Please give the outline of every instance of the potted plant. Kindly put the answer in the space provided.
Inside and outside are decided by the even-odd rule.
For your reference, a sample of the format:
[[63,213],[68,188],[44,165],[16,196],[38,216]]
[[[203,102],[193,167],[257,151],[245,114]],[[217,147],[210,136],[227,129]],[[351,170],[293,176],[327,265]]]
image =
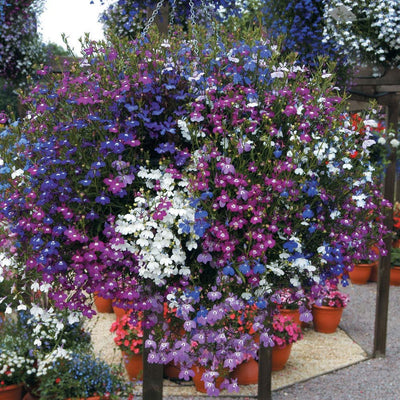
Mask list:
[[372,273],[373,269],[377,267],[378,263],[379,251],[375,246],[371,245],[366,247],[365,251],[360,251],[357,255],[357,257],[351,267],[348,271],[348,275],[350,279],[353,284],[366,284],[370,278]]
[[323,285],[315,285],[312,287],[311,294],[314,300],[312,307],[312,311],[314,328],[317,332],[327,333],[331,333],[335,332],[340,322],[343,310],[347,305],[349,301],[349,296],[343,292],[339,291],[337,287],[334,283],[328,281]]
[[278,314],[273,317],[271,332],[274,345],[272,348],[272,370],[275,371],[283,369],[290,355],[292,344],[303,337],[301,330],[298,324],[294,322],[290,319],[283,315]]
[[124,364],[129,377],[132,380],[141,379],[143,372],[143,344],[142,313],[138,313],[138,317],[134,316],[132,310],[119,318],[113,323],[110,329],[111,332],[115,333],[114,342],[120,348],[124,360]]
[[391,251],[391,262],[390,281],[390,285],[399,286],[400,284],[400,248],[392,248]]
[[55,361],[51,361],[48,366],[41,371],[39,385],[34,393],[44,399],[62,400],[69,399],[82,399],[99,400],[104,398],[111,399],[120,399],[126,392],[127,385],[121,369],[117,366],[111,366],[99,358],[94,356],[92,352],[82,352],[74,350],[73,351],[65,352],[64,357],[60,357]]
[[0,400],[20,400],[22,395],[22,388],[26,373],[26,358],[20,355],[15,342],[12,341],[12,338],[8,337],[9,338],[2,338],[0,345]]
[[[83,320],[79,318],[78,314],[65,311],[56,311],[52,309],[45,309],[36,305],[31,305],[29,309],[26,305],[20,303],[17,312],[5,320],[0,337],[0,353],[5,359],[1,364],[0,371],[7,367],[7,363],[13,362],[15,364],[18,360],[18,382],[23,383],[27,392],[38,395],[38,390],[43,374],[48,368],[49,363],[55,362],[73,349],[87,352],[91,351],[90,337],[88,333],[83,330]],[[9,375],[7,368],[4,373]]]
[[311,321],[312,317],[310,311],[308,298],[303,289],[299,288],[288,287],[288,288],[279,289],[274,293],[273,298],[276,303],[278,307],[279,313],[289,317],[296,323],[300,326],[302,322],[306,323]]
[[396,201],[393,208],[393,239],[392,248],[395,248],[400,247],[400,202]]

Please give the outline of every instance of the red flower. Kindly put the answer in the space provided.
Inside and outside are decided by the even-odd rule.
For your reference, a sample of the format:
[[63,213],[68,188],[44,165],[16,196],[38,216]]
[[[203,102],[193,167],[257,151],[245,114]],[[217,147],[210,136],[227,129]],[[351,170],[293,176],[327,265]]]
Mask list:
[[57,384],[60,383],[61,379],[59,377],[55,379],[55,383]]
[[354,152],[350,154],[350,158],[354,158],[353,159],[357,157],[358,153],[358,152],[356,149]]

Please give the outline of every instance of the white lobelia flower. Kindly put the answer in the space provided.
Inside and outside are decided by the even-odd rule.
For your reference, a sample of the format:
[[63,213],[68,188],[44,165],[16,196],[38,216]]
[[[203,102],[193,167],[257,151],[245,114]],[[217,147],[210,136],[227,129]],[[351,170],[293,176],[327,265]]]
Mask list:
[[13,171],[11,175],[11,178],[14,179],[17,177],[21,176],[25,173],[24,172],[22,169],[18,169],[14,171]]
[[364,207],[366,203],[365,200],[368,197],[364,194],[359,194],[361,195],[355,195],[353,196],[353,200],[355,201],[357,206],[362,208],[363,207]]

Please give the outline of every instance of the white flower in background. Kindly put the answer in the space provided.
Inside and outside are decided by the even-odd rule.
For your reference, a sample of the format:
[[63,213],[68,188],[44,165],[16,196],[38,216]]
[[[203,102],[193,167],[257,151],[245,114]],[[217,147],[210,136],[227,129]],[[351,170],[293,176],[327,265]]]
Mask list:
[[325,22],[324,33],[324,41],[334,41],[339,47],[340,52],[345,56],[347,56],[350,63],[355,63],[359,61],[378,64],[386,63],[392,66],[398,66],[400,63],[400,2],[397,0],[333,0],[325,2],[324,17]]

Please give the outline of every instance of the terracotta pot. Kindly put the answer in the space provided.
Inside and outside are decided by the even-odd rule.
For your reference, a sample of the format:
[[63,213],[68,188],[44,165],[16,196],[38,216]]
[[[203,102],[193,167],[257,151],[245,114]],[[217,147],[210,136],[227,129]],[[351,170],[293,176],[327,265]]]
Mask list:
[[231,372],[230,377],[237,380],[238,385],[243,385],[258,384],[258,374],[259,370],[258,363],[253,357],[248,360],[243,362],[239,365]]
[[99,313],[113,313],[112,302],[112,300],[110,299],[106,299],[100,296],[96,295],[94,297],[94,301],[96,308]]
[[10,385],[0,388],[0,400],[21,400],[22,396],[22,384],[13,384],[15,385]]
[[392,244],[392,248],[400,248],[400,239],[395,239],[397,240],[393,240]]
[[[99,396],[90,396],[92,397],[82,398],[78,400],[100,400],[103,398]],[[66,399],[67,400],[77,400],[77,399],[73,399],[70,398]]]
[[390,271],[390,285],[396,286],[400,286],[400,266],[393,266]]
[[180,368],[173,363],[174,362],[170,362],[164,366],[164,373],[165,377],[171,379],[175,379],[173,380],[179,379]]
[[292,343],[286,345],[281,347],[277,346],[272,347],[272,371],[277,371],[282,370],[285,366],[289,358],[291,351],[292,347]]
[[112,306],[113,311],[116,316],[117,319],[119,319],[123,317],[126,313],[125,309],[121,308],[122,307]]
[[373,263],[363,264],[354,264],[353,269],[352,271],[349,271],[349,275],[350,279],[353,284],[366,284],[370,277],[373,264],[377,264],[377,262]]
[[124,352],[122,352],[122,354],[124,361],[125,368],[129,377],[130,380],[141,380],[143,377],[143,357],[142,353],[131,355],[129,355]]
[[119,319],[123,317],[125,315],[130,312],[130,309],[126,310],[123,308],[119,307],[115,305],[112,305],[113,312],[115,313],[117,319]]
[[313,317],[314,330],[318,332],[325,333],[334,333],[339,325],[343,311],[343,307],[335,307],[321,306],[313,305],[312,311]]
[[300,313],[298,309],[280,309],[279,311],[281,315],[283,315],[289,318],[301,328]]
[[40,400],[40,397],[35,396],[28,392],[28,393],[25,394],[22,400]]
[[[196,390],[202,393],[207,393],[207,392],[204,381],[201,379],[204,372],[205,372],[205,368],[200,366],[195,366],[194,365],[193,370],[195,374],[193,378],[193,380]],[[225,378],[220,376],[216,379],[216,387],[219,388]]]

